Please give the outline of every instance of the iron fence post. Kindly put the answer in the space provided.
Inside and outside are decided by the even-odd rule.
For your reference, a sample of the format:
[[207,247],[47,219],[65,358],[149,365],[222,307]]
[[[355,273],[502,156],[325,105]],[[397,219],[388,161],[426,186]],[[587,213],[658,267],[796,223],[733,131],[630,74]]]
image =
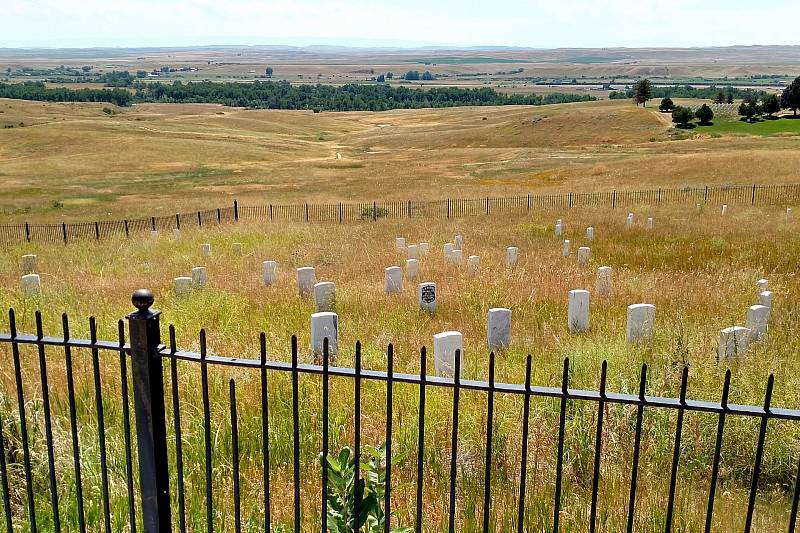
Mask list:
[[99,240],[100,237],[99,224],[96,220],[94,224],[95,234],[96,240]]
[[124,221],[124,229],[126,237],[126,238],[129,237],[129,228],[128,221],[126,218]]
[[66,223],[62,223],[62,232],[64,244],[67,244],[67,234]]
[[373,202],[373,222],[377,220],[377,211],[376,202]]
[[179,230],[180,230],[180,214],[178,213],[177,212],[175,216],[176,224],[176,229]]
[[756,189],[756,184],[754,184],[752,188],[751,205],[754,205],[755,201]]
[[25,231],[26,241],[29,242],[31,241],[30,230],[29,223],[27,222],[25,222]]
[[155,217],[151,217],[151,229],[152,231],[156,231],[156,226]]
[[238,221],[239,219],[238,201],[236,200],[234,200],[234,221]]
[[612,209],[615,208],[616,204],[616,192],[614,189],[612,192]]
[[154,301],[152,291],[145,289],[139,289],[133,293],[132,301],[137,310],[127,316],[129,327],[130,349],[135,408],[135,420],[138,450],[143,525],[145,533],[155,533],[171,530],[169,474],[162,360],[159,351],[161,345],[159,317],[161,312],[150,308]]

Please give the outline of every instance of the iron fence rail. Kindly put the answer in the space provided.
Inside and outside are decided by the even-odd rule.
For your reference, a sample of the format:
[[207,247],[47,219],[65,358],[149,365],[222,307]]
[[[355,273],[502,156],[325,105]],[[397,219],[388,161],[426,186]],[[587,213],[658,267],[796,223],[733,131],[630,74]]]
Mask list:
[[[32,477],[27,408],[19,346],[35,347],[39,355],[39,370],[48,457],[48,488],[55,532],[66,526],[59,522],[59,476],[54,459],[47,362],[46,349],[54,347],[63,349],[67,386],[78,530],[112,530],[109,506],[109,477],[120,473],[109,471],[99,353],[113,353],[119,358],[123,432],[126,451],[124,477],[129,530],[166,531],[175,526],[187,532],[186,499],[178,361],[199,365],[202,396],[205,507],[207,531],[213,531],[216,500],[209,378],[209,366],[226,366],[259,371],[263,513],[260,519],[265,531],[273,531],[270,494],[270,433],[269,378],[274,373],[291,375],[293,514],[294,531],[301,531],[303,512],[301,488],[305,482],[301,468],[299,375],[313,375],[321,379],[321,453],[326,457],[329,450],[329,390],[331,378],[345,378],[354,389],[353,436],[357,466],[361,451],[361,386],[366,381],[382,382],[386,388],[386,473],[383,507],[388,517],[392,507],[393,391],[397,383],[418,387],[417,442],[415,492],[415,532],[424,531],[424,453],[426,422],[426,392],[431,387],[451,391],[452,417],[447,511],[448,531],[456,532],[458,460],[459,404],[463,391],[476,391],[487,396],[483,503],[482,516],[475,516],[483,531],[494,531],[491,517],[493,460],[494,400],[497,394],[523,397],[523,410],[519,485],[514,490],[516,505],[516,531],[525,531],[530,403],[535,397],[559,400],[559,415],[551,530],[558,532],[561,514],[567,403],[580,400],[598,405],[593,457],[590,520],[584,527],[593,532],[598,524],[598,501],[605,407],[609,404],[636,405],[636,419],[626,524],[627,531],[634,530],[639,464],[643,432],[643,417],[646,409],[665,409],[677,412],[665,522],[667,532],[672,530],[684,413],[690,411],[714,414],[718,420],[705,517],[705,531],[711,531],[726,418],[733,416],[750,417],[760,421],[750,485],[744,531],[751,531],[768,423],[772,420],[800,421],[800,409],[772,407],[773,376],[769,375],[763,405],[739,405],[728,402],[732,374],[727,370],[720,402],[687,399],[688,367],[683,368],[678,398],[647,395],[647,365],[642,365],[637,393],[630,394],[607,391],[607,364],[602,364],[598,390],[570,389],[570,360],[565,358],[559,387],[532,384],[533,357],[526,357],[525,383],[504,383],[495,381],[495,353],[489,355],[488,381],[461,379],[461,354],[456,352],[454,377],[428,376],[426,348],[420,349],[419,374],[394,372],[394,346],[388,345],[386,370],[363,369],[360,343],[356,343],[354,368],[330,366],[326,338],[321,365],[300,363],[297,338],[292,336],[290,363],[267,359],[266,334],[259,335],[260,359],[222,356],[208,353],[205,330],[199,331],[200,352],[178,350],[174,326],[169,326],[167,344],[161,344],[159,312],[150,310],[153,295],[139,291],[134,300],[139,310],[128,316],[129,342],[125,340],[124,322],[118,322],[118,340],[98,340],[96,321],[90,318],[90,339],[71,338],[66,314],[62,320],[63,336],[44,336],[41,315],[36,313],[36,334],[18,333],[13,309],[9,314],[9,332],[0,334],[0,344],[11,345],[18,417],[0,416],[0,484],[6,529],[13,532],[14,522],[26,522],[31,531],[37,531],[36,486]],[[86,513],[81,469],[87,459],[81,449],[81,427],[77,416],[72,357],[72,348],[91,352],[92,385],[98,426],[97,445],[101,482],[102,511],[91,515]],[[235,379],[229,380],[228,407],[231,436],[231,460],[233,481],[234,531],[242,530],[241,479],[241,441]],[[23,471],[25,483],[24,510],[13,514],[9,494],[9,467]],[[8,464],[20,457],[8,454],[3,421],[15,420],[23,449],[21,464]],[[327,469],[322,469],[319,508],[322,531],[327,531]],[[800,493],[800,466],[799,462],[787,531],[795,531]],[[135,424],[129,422],[128,361],[134,390]],[[134,478],[131,438],[136,436],[139,477]],[[173,436],[167,434],[165,403],[172,405]],[[174,463],[168,463],[167,444],[174,448]],[[134,494],[140,495],[138,516]],[[178,484],[170,488],[170,473]],[[177,502],[175,517],[170,502]]]
[[648,205],[705,203],[703,204],[775,204],[796,202],[800,197],[800,184],[778,185],[760,185],[759,184],[707,187],[663,188],[633,191],[627,190],[600,192],[533,194],[504,197],[469,199],[445,199],[433,201],[400,200],[396,201],[319,204],[315,203],[291,204],[239,205],[237,201],[231,206],[188,213],[137,219],[53,224],[0,224],[0,243],[7,244],[26,242],[60,242],[67,243],[78,240],[98,240],[156,231],[169,231],[232,223],[241,220],[260,221],[315,222],[346,222],[375,221],[379,219],[430,218],[444,219],[504,213],[523,213],[538,209],[565,209],[587,207],[631,208]]

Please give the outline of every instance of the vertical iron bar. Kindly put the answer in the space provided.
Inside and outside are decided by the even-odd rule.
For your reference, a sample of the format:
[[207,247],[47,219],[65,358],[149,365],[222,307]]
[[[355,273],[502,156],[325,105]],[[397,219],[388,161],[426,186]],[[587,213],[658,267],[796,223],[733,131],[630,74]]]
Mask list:
[[449,522],[448,533],[455,533],[455,514],[456,510],[455,491],[456,487],[458,435],[459,405],[460,390],[461,350],[456,350],[454,357],[454,377],[452,422],[451,441],[450,475],[449,496]]
[[525,499],[527,471],[529,425],[530,400],[531,396],[531,383],[532,357],[529,353],[526,359],[526,367],[525,390],[523,409],[523,422],[521,453],[521,462],[517,528],[518,533],[524,533]]
[[99,240],[100,238],[99,224],[96,220],[94,224],[95,234],[96,240]]
[[208,384],[208,378],[206,338],[205,330],[201,328],[200,333],[201,365],[201,381],[203,408],[204,445],[205,457],[205,485],[206,513],[207,529],[208,533],[213,533],[214,528],[213,517],[213,488],[212,486],[213,476],[211,448],[211,434],[210,407]]
[[392,454],[393,406],[393,378],[394,356],[393,344],[389,343],[387,353],[387,364],[386,417],[386,471],[384,499],[385,526],[384,533],[390,533],[391,529],[391,494]]
[[354,519],[353,530],[358,532],[358,518],[360,515],[361,500],[363,496],[363,490],[359,490],[359,484],[361,479],[360,468],[361,436],[361,368],[362,362],[361,357],[361,343],[357,340],[355,351],[355,372],[354,395],[354,460],[355,464],[354,477],[356,485],[356,491],[354,499]]
[[179,518],[179,531],[185,533],[186,529],[185,504],[184,471],[182,440],[182,433],[179,394],[178,384],[177,361],[175,354],[177,350],[175,331],[174,325],[169,325],[169,332],[170,354],[171,357],[170,370],[172,397],[173,420],[175,436],[177,491]]
[[53,444],[52,422],[50,406],[48,377],[45,353],[45,347],[42,342],[43,336],[42,317],[40,311],[36,311],[35,316],[38,354],[39,358],[40,374],[40,379],[45,422],[45,430],[47,449],[50,490],[51,496],[51,506],[53,517],[53,523],[54,531],[60,532],[61,528],[60,521],[55,463]]
[[236,533],[241,533],[241,509],[240,486],[240,467],[238,426],[235,382],[232,378],[229,381],[229,398],[230,412],[231,432],[233,480],[234,516],[234,525]]
[[23,453],[24,471],[26,487],[27,501],[28,521],[31,533],[35,533],[37,530],[34,495],[32,481],[32,473],[25,404],[23,382],[21,370],[20,356],[18,343],[14,340],[17,336],[17,330],[15,320],[15,314],[13,308],[9,312],[9,321],[12,343],[12,353],[14,369],[20,421],[20,436],[22,441]]
[[493,350],[489,358],[489,386],[487,396],[487,411],[485,457],[484,488],[483,530],[485,532],[489,531],[491,491],[492,442],[493,434],[494,398],[495,372],[495,355]]
[[320,530],[324,532],[328,531],[327,521],[328,477],[328,470],[327,465],[329,449],[329,428],[328,426],[329,418],[329,340],[326,336],[323,340],[323,360],[322,365],[323,369],[322,380],[322,455],[322,491],[321,514],[322,526]]
[[683,421],[684,417],[684,409],[686,398],[686,392],[688,381],[688,365],[685,365],[682,372],[682,376],[680,394],[680,406],[678,409],[675,438],[671,473],[669,494],[666,518],[666,524],[665,529],[667,533],[670,533],[672,529],[672,520],[677,476],[679,464]]
[[725,416],[728,410],[728,395],[731,385],[731,372],[730,368],[725,373],[725,382],[722,387],[722,399],[719,404],[722,409],[719,415],[719,420],[717,423],[717,439],[714,448],[714,460],[711,466],[711,488],[708,494],[708,506],[706,509],[706,520],[705,533],[711,533],[711,523],[714,513],[714,498],[717,493],[717,477],[719,474],[719,458],[722,451],[722,438],[725,431]]
[[800,501],[800,461],[798,461],[798,468],[796,476],[793,499],[790,515],[788,531],[790,533],[794,533],[796,528],[796,524],[798,511],[798,504]]
[[125,348],[125,337],[124,322],[119,319],[118,324],[119,356],[122,410],[123,418],[123,427],[125,447],[125,462],[127,494],[128,503],[129,525],[131,533],[136,533],[136,516],[133,483],[133,475],[129,403],[127,365],[127,354]]
[[420,372],[419,395],[418,428],[417,463],[416,505],[416,514],[415,533],[422,533],[423,520],[422,509],[423,485],[424,452],[425,414],[426,390],[426,348],[423,346],[420,353]]
[[239,216],[238,201],[236,200],[234,200],[234,221],[239,221]]
[[221,212],[220,208],[217,208],[216,210],[218,226],[221,222]]
[[137,310],[127,316],[129,325],[134,394],[136,428],[138,449],[143,525],[146,533],[170,530],[171,526],[169,475],[164,397],[163,368],[161,356],[159,352],[161,343],[159,319],[161,311],[149,309],[153,303],[153,294],[149,290],[141,289],[133,292],[132,301]]
[[307,202],[305,205],[305,216],[306,222],[309,222],[309,208]]
[[180,214],[176,213],[175,217],[176,225],[176,229],[180,230]]
[[266,335],[262,332],[260,336],[261,371],[260,373],[261,395],[262,435],[263,486],[264,524],[264,531],[268,533],[271,531],[270,496],[270,463],[269,440],[269,414],[268,387],[266,363],[267,356],[266,343]]
[[102,397],[102,386],[99,367],[99,351],[97,347],[97,338],[96,321],[94,317],[90,317],[89,322],[90,330],[91,350],[95,396],[95,400],[98,423],[98,441],[101,476],[101,484],[103,504],[103,513],[105,529],[106,533],[111,533],[111,524],[107,459],[104,418],[104,409]]
[[559,523],[561,503],[561,494],[564,448],[564,441],[566,418],[566,409],[568,397],[569,363],[569,357],[564,359],[563,368],[560,407],[559,432],[557,454],[556,475],[554,497],[554,508],[553,531],[557,533],[559,529]]
[[756,190],[756,184],[753,184],[752,189],[751,204],[754,204],[755,202]]
[[642,427],[645,399],[647,365],[643,363],[640,376],[639,397],[639,401],[637,409],[636,426],[633,454],[632,469],[628,511],[626,531],[632,533],[635,508],[635,501],[638,473]]
[[81,533],[85,533],[86,529],[81,469],[79,439],[77,421],[74,381],[71,348],[67,342],[69,339],[69,324],[67,316],[65,312],[62,316],[62,327],[63,331],[65,358],[65,367],[68,391],[68,400],[70,416],[71,435],[76,489],[76,498],[79,529]]
[[594,533],[596,529],[597,515],[597,502],[599,486],[600,468],[602,445],[602,437],[605,407],[607,371],[607,361],[603,360],[601,368],[600,387],[600,399],[598,403],[598,413],[595,444],[594,467],[592,486],[592,496],[589,529],[590,533]]
[[377,211],[376,202],[373,202],[373,222],[377,220]]
[[294,531],[298,532],[301,531],[300,494],[300,459],[299,426],[299,397],[298,366],[298,355],[297,338],[293,335],[291,339],[291,345],[292,357],[291,361],[292,367],[292,406],[293,428],[293,468],[294,490]]
[[2,485],[3,497],[4,515],[7,533],[13,533],[12,512],[10,501],[8,477],[5,447],[5,440],[2,423],[2,417],[0,417],[0,482]]
[[66,246],[67,243],[67,234],[66,223],[62,223],[62,229],[63,241]]
[[747,513],[744,531],[748,533],[751,529],[754,510],[757,492],[757,487],[760,474],[763,450],[770,410],[770,406],[774,383],[774,375],[770,374],[768,380],[764,403],[764,415],[762,416],[751,482]]
[[27,242],[31,242],[30,227],[28,222],[25,222],[25,237]]
[[129,230],[128,221],[126,218],[124,221],[124,229],[126,237],[126,238],[129,237]]
[[616,206],[616,192],[614,189],[612,192],[612,208],[613,210]]

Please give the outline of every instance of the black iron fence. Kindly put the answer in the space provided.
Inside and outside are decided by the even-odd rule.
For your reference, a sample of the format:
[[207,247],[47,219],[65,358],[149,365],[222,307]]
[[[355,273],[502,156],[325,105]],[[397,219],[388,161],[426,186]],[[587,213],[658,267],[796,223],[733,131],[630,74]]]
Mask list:
[[[525,529],[531,399],[538,397],[559,400],[559,418],[551,530],[558,531],[561,513],[566,411],[570,401],[587,401],[597,404],[590,517],[581,528],[593,532],[598,526],[598,502],[605,408],[612,403],[637,406],[626,523],[628,532],[634,528],[644,410],[661,409],[677,412],[665,522],[667,531],[672,531],[685,411],[716,414],[718,421],[706,507],[705,532],[711,531],[726,419],[733,416],[760,420],[745,519],[745,531],[751,531],[768,423],[777,420],[800,422],[800,410],[772,407],[773,376],[769,376],[763,406],[729,404],[730,370],[726,374],[720,402],[698,401],[686,398],[688,367],[683,369],[679,398],[647,395],[647,365],[642,366],[637,394],[616,393],[606,390],[606,363],[602,365],[598,390],[570,389],[570,359],[564,361],[560,387],[537,386],[532,383],[532,358],[528,355],[525,383],[496,383],[494,354],[490,354],[488,381],[462,380],[459,353],[455,357],[455,378],[428,376],[426,349],[421,348],[419,374],[395,373],[393,346],[388,345],[386,370],[362,369],[360,344],[356,345],[354,368],[332,367],[325,356],[321,365],[299,364],[297,338],[292,338],[291,363],[268,360],[264,333],[260,338],[260,359],[233,358],[207,354],[205,331],[200,332],[200,353],[178,350],[172,325],[167,346],[161,343],[160,312],[151,309],[153,294],[143,289],[134,293],[133,302],[138,310],[127,316],[129,343],[125,339],[124,321],[118,321],[118,338],[112,341],[97,340],[97,324],[90,318],[90,339],[72,339],[65,314],[62,337],[44,336],[40,313],[36,314],[36,334],[18,333],[13,309],[9,314],[9,333],[0,333],[0,345],[10,345],[14,377],[9,389],[16,392],[16,414],[5,412],[0,418],[0,484],[6,531],[122,530],[154,532],[187,531],[187,493],[177,361],[186,361],[199,365],[202,394],[205,528],[214,530],[215,497],[215,453],[219,453],[212,426],[208,366],[221,365],[259,372],[260,428],[261,455],[263,496],[256,528],[272,532],[277,526],[273,523],[270,478],[270,412],[268,380],[276,374],[288,375],[291,381],[292,453],[292,504],[294,531],[300,531],[304,511],[303,486],[310,481],[301,476],[300,395],[298,384],[300,374],[319,376],[322,386],[321,421],[321,455],[329,455],[329,380],[342,377],[352,382],[354,403],[352,416],[356,478],[360,479],[362,383],[372,381],[386,383],[385,482],[382,505],[389,517],[393,498],[392,462],[394,386],[399,383],[418,386],[415,511],[415,532],[426,530],[423,502],[426,497],[423,483],[427,388],[452,390],[452,419],[447,517],[449,532],[457,531],[456,467],[459,461],[459,402],[462,391],[476,391],[487,396],[484,484],[482,517],[475,515],[484,532],[496,529],[490,517],[496,489],[512,492],[517,505],[515,530]],[[494,404],[496,394],[523,397],[523,405],[519,481],[516,487],[492,485]],[[102,393],[101,368],[110,364],[105,355],[118,359],[120,412],[112,415],[120,424],[125,465],[109,466],[107,437],[112,439],[104,409],[110,402]],[[72,472],[55,459],[51,397],[56,391],[49,379],[66,379]],[[236,382],[231,378],[229,392],[231,474],[233,481],[234,531],[242,530],[239,416],[236,399]],[[36,478],[31,462],[43,460],[31,452],[30,417],[44,418],[44,437],[47,457],[47,481]],[[20,347],[28,345],[38,352],[40,398],[35,403],[25,396],[36,386],[25,383]],[[87,389],[76,390],[72,350],[88,350],[91,354],[92,395]],[[100,469],[100,504],[95,512],[87,511],[82,475],[84,469]],[[97,442],[87,442],[78,412],[89,410],[90,399],[93,395]],[[328,470],[320,468],[321,498],[318,503],[322,531],[327,531]],[[108,487],[125,484],[124,512],[112,514]],[[800,469],[798,465],[787,531],[795,531],[800,491]],[[135,421],[132,427],[129,414],[128,364],[134,395]],[[74,501],[60,501],[66,477],[73,479],[75,488],[66,492]],[[63,367],[47,352],[54,347],[64,352]],[[166,402],[171,402],[172,436],[168,430]],[[89,457],[83,447],[97,450],[97,455]],[[355,494],[356,517],[361,501]],[[2,410],[14,410],[4,401]],[[65,503],[72,509],[66,518]],[[37,525],[37,516],[48,520]],[[388,519],[384,531],[391,531]]]
[[188,213],[138,219],[90,222],[37,224],[28,223],[0,225],[0,243],[39,242],[62,242],[66,244],[75,240],[96,240],[155,231],[169,231],[232,223],[241,220],[264,221],[317,222],[338,222],[375,221],[379,219],[426,218],[448,219],[469,216],[515,213],[523,213],[539,209],[566,209],[584,207],[634,208],[640,206],[655,206],[671,204],[788,204],[800,200],[800,184],[778,185],[736,185],[653,189],[636,191],[626,190],[604,192],[533,194],[508,197],[467,199],[446,199],[431,201],[397,201],[321,204],[269,204],[253,206],[240,206],[236,200],[232,206]]

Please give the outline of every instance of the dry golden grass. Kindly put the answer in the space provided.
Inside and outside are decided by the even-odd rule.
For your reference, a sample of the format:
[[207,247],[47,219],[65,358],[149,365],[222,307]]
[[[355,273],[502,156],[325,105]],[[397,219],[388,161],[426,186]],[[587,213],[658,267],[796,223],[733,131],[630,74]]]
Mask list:
[[797,137],[763,138],[731,137],[670,140],[669,126],[656,112],[619,101],[549,106],[402,110],[379,113],[322,113],[233,109],[211,105],[141,105],[104,115],[101,105],[56,104],[1,100],[0,123],[27,125],[0,130],[0,207],[3,221],[113,219],[165,214],[229,205],[236,199],[243,204],[496,196],[560,190],[580,191],[728,183],[783,183],[796,181],[800,157]]
[[[198,350],[197,331],[206,326],[210,352],[257,358],[257,332],[266,331],[270,357],[287,361],[290,334],[297,334],[305,356],[312,303],[296,296],[293,268],[316,265],[318,279],[336,281],[342,352],[338,364],[352,365],[355,340],[364,342],[364,367],[384,369],[386,344],[395,343],[397,372],[417,372],[419,346],[431,344],[431,334],[453,328],[465,333],[466,378],[486,378],[485,321],[488,308],[508,305],[514,312],[513,345],[497,357],[498,381],[521,382],[526,353],[534,354],[536,384],[558,384],[564,356],[571,358],[571,387],[596,388],[602,359],[609,360],[609,390],[634,392],[641,362],[649,365],[648,393],[676,396],[683,364],[690,364],[689,397],[717,401],[726,367],[733,371],[732,403],[761,403],[768,373],[776,374],[775,406],[798,407],[800,385],[796,266],[800,260],[797,221],[783,222],[783,208],[732,207],[724,219],[712,206],[702,215],[687,207],[633,209],[639,223],[634,231],[623,231],[626,211],[588,209],[486,218],[386,221],[348,225],[249,224],[183,235],[58,246],[17,246],[0,252],[0,301],[17,309],[20,330],[33,330],[33,309],[43,308],[46,333],[58,334],[61,310],[70,313],[74,337],[87,335],[85,316],[98,316],[101,338],[114,338],[117,320],[130,310],[129,293],[141,286],[153,287],[164,322],[176,324],[179,347]],[[218,368],[211,371],[218,529],[231,528],[230,432],[227,425],[227,378],[236,378],[239,389],[245,511],[256,531],[260,497],[259,399],[256,373]],[[754,531],[785,529],[798,456],[796,424],[770,423]],[[702,527],[716,420],[714,416],[690,413],[686,415],[675,527],[692,532]],[[649,410],[645,420],[637,531],[663,531],[675,414]],[[588,513],[596,406],[569,402],[562,523],[568,531],[584,531]],[[482,507],[486,396],[463,393],[459,445],[459,530],[475,531]],[[635,410],[614,406],[607,413],[600,501],[603,531],[619,531],[624,523]],[[728,418],[715,526],[720,532],[742,528],[758,421]],[[550,528],[558,403],[537,399],[532,403],[528,530],[538,531]],[[515,516],[520,434],[521,399],[497,396],[493,503],[497,530],[509,530]],[[428,391],[425,526],[436,530],[446,514],[451,403],[448,391]],[[417,311],[410,283],[400,297],[382,294],[383,268],[403,261],[392,245],[397,235],[432,243],[431,255],[422,262],[422,278],[440,283],[440,309],[432,318]],[[271,374],[274,517],[285,524],[291,517],[291,409],[288,378]],[[204,529],[201,414],[196,364],[180,366],[191,529]],[[776,295],[768,338],[738,360],[718,364],[714,354],[719,328],[743,323],[745,310],[756,300],[755,280],[765,276]],[[398,385],[395,391],[395,453],[409,455],[396,472],[398,524],[409,525],[413,519],[413,488],[402,484],[415,481],[416,388]],[[319,487],[315,455],[319,448],[319,382],[314,378],[301,378],[305,529],[314,531]],[[567,290],[593,287],[597,265],[614,266],[615,292],[611,299],[592,299],[591,332],[570,336],[566,320]],[[118,370],[113,354],[104,355],[103,376],[110,420],[108,438],[114,452],[114,521],[120,529],[125,519],[120,450]],[[89,354],[75,354],[88,485],[95,488],[89,506],[100,512]],[[36,468],[42,513],[48,508],[36,355],[27,349],[22,357],[36,440]],[[653,344],[634,349],[624,341],[626,305],[646,301],[657,305],[657,333]],[[64,422],[62,358],[53,350],[51,388],[58,402],[59,465],[65,475],[63,505],[71,513],[68,427]],[[332,449],[352,441],[352,383],[335,379],[332,385]],[[364,443],[379,443],[384,436],[384,386],[369,383],[364,390]],[[466,236],[465,254],[480,254],[483,268],[476,280],[443,262],[440,246],[458,232]],[[563,218],[574,250],[583,243],[584,227],[596,227],[590,267],[580,269],[574,256],[562,259],[560,241],[551,234],[554,218]],[[24,252],[38,253],[44,291],[37,299],[20,295],[17,261]],[[171,280],[199,263],[209,267],[210,286],[184,299],[174,298]],[[0,348],[5,428],[13,427],[13,377],[7,345]],[[267,289],[260,282],[260,262],[270,258],[280,262],[280,282]],[[520,264],[510,272],[502,264],[507,245],[520,247]],[[15,515],[23,520],[21,472],[16,468]],[[214,244],[214,257],[203,261],[198,248],[203,241]],[[233,256],[231,242],[244,242],[245,256]],[[642,228],[645,217],[653,215],[657,228],[650,232]]]

